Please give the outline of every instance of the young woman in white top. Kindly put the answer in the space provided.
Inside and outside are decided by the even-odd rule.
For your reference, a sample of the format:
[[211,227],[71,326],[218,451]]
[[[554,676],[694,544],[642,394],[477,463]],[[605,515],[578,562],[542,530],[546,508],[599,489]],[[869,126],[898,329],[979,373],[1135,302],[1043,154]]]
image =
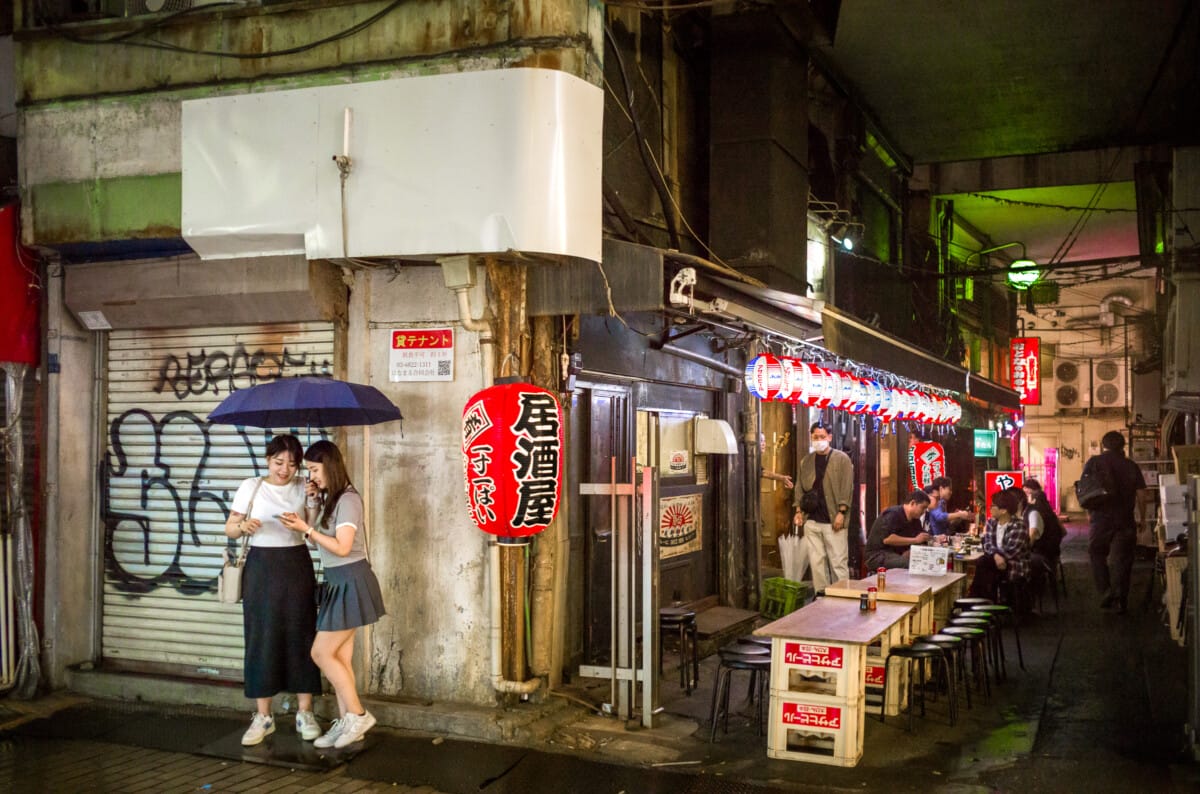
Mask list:
[[279,515],[305,508],[305,484],[297,474],[303,448],[293,435],[278,435],[266,447],[267,475],[246,479],[235,493],[224,534],[237,541],[248,536],[249,549],[243,573],[243,617],[245,637],[244,690],[247,697],[256,700],[256,712],[241,744],[256,745],[276,729],[271,710],[272,697],[279,692],[297,693],[296,731],[305,740],[315,739],[322,733],[312,710],[313,695],[321,692],[320,672],[309,654],[316,633],[315,580],[310,554],[304,542],[280,522]]

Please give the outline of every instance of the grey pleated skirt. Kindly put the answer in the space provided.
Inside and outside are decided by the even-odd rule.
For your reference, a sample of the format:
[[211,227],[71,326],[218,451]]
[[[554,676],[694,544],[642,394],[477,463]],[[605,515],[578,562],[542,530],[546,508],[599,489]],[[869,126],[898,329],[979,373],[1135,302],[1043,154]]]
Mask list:
[[317,631],[338,631],[373,624],[386,614],[379,584],[368,561],[364,559],[344,565],[324,568],[325,587],[318,608]]

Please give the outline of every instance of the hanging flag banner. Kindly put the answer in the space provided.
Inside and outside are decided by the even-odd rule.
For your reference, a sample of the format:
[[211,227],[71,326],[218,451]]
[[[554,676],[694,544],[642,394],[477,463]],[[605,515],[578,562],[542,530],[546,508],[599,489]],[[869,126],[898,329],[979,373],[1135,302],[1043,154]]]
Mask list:
[[562,472],[562,412],[556,397],[550,392],[527,383],[497,384],[475,394],[463,410],[462,449],[470,517],[480,530],[502,537],[524,537],[543,531],[556,515],[560,501]]
[[945,476],[946,468],[946,458],[944,448],[940,443],[915,441],[910,442],[908,458],[911,482],[914,490],[921,490],[930,485],[936,478]]
[[1040,337],[1017,337],[1010,340],[1011,379],[1013,389],[1018,393],[1020,405],[1041,405],[1040,370]]
[[1000,491],[1013,487],[1022,488],[1024,474],[1020,471],[986,471],[984,480],[985,488],[985,517],[990,517],[990,509],[993,496]]

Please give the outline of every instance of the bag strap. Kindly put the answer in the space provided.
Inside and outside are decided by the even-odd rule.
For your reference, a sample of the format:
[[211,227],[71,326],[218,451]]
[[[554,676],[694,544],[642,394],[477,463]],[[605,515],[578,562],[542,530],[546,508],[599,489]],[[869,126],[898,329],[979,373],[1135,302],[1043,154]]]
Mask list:
[[[249,535],[243,534],[242,540],[236,562],[236,566],[242,566],[248,551]],[[265,478],[260,477],[257,481],[251,495],[249,503],[245,515],[248,520],[251,516],[254,500]]]

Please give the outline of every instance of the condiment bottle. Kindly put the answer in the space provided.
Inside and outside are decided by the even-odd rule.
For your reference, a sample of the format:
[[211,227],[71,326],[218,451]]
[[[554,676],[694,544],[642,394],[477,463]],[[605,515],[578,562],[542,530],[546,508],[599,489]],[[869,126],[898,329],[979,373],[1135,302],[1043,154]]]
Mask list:
[[867,596],[868,600],[868,609],[874,612],[877,608],[877,588],[873,586],[868,588]]
[[886,591],[886,574],[887,570],[886,567],[879,567],[877,570],[877,588],[880,593]]

